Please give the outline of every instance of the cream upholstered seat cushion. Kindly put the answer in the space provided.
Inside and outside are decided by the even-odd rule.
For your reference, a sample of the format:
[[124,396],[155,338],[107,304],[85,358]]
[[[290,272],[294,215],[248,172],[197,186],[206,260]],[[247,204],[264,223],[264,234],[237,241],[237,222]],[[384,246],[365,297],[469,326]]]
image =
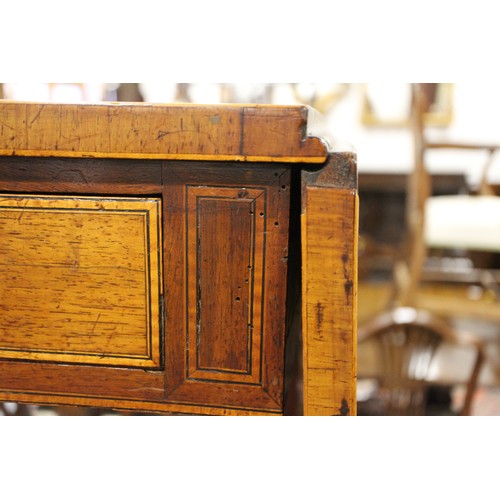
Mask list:
[[447,248],[457,248],[471,250],[500,251],[500,196],[481,196],[451,195],[430,197],[426,204],[426,218],[425,239],[428,247]]

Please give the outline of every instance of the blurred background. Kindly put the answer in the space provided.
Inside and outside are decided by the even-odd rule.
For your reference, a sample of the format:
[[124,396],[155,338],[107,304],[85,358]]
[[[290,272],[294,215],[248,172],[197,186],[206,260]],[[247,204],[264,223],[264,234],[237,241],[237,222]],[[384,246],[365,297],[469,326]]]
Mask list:
[[[494,82],[468,83],[48,83],[0,83],[0,99],[35,101],[80,102],[118,101],[164,103],[239,103],[304,104],[316,109],[313,133],[325,136],[334,150],[353,150],[357,152],[360,202],[359,240],[358,351],[358,402],[360,415],[402,414],[449,415],[455,414],[500,415],[500,150],[500,96]],[[390,340],[380,337],[388,328],[388,321],[398,325]],[[417,336],[401,326],[406,324],[419,328]]]

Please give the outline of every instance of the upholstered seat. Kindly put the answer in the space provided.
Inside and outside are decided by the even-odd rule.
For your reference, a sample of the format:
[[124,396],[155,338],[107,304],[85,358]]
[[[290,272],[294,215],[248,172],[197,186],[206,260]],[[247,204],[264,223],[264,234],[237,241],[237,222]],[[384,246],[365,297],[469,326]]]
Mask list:
[[435,196],[427,199],[425,209],[425,240],[428,247],[433,248],[453,248],[469,250],[500,252],[500,197],[484,195],[473,196],[463,195],[451,195],[447,196]]

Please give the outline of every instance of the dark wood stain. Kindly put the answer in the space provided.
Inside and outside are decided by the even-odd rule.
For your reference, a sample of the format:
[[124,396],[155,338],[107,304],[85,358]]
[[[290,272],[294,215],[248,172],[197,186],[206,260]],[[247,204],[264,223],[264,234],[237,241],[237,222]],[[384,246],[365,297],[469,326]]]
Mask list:
[[250,322],[253,298],[249,285],[242,289],[241,284],[248,275],[247,267],[252,258],[252,251],[255,244],[252,233],[252,222],[248,209],[249,203],[233,202],[221,193],[220,198],[206,199],[199,199],[197,203],[197,225],[198,243],[196,265],[200,294],[199,300],[200,320],[198,335],[197,366],[207,369],[235,371],[247,373],[250,367],[250,355],[251,339],[247,326]]
[[347,416],[350,414],[350,410],[346,399],[342,399],[342,403],[339,412],[341,416]]
[[319,301],[316,305],[316,313],[317,329],[318,333],[321,333],[323,324],[323,317],[324,307]]

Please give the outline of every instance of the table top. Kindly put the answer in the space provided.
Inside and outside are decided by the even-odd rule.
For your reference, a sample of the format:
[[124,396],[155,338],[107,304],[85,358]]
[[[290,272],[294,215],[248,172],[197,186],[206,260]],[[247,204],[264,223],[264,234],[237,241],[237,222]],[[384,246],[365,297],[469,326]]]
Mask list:
[[0,155],[117,158],[204,160],[260,162],[323,163],[328,155],[329,147],[323,139],[311,135],[308,131],[309,119],[314,110],[306,106],[291,106],[240,104],[199,105],[181,104],[118,103],[114,102],[68,104],[25,102],[2,100],[0,104]]

